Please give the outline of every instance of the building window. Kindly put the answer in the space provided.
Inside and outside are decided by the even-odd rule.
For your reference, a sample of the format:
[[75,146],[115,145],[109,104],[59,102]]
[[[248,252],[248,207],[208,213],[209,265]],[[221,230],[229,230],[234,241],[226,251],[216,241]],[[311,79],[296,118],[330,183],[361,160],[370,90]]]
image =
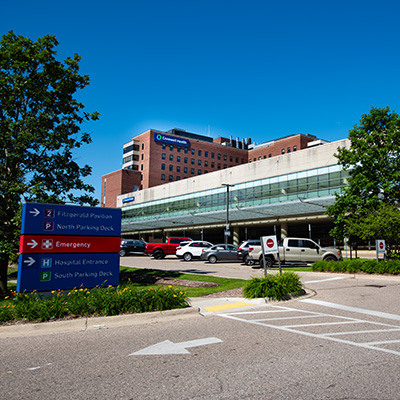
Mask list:
[[169,182],[172,182],[173,180],[173,176],[171,175],[169,175]]
[[143,170],[143,164],[141,164],[141,170]]
[[170,151],[173,151],[174,150],[174,146],[172,145],[170,145]]
[[198,160],[198,166],[201,166],[202,165],[202,161],[200,160]]
[[225,156],[223,157],[225,162],[227,159],[227,155],[223,155]]
[[230,156],[230,162],[233,162],[233,158],[234,157]]
[[202,150],[198,150],[198,155],[200,158],[202,154]]
[[165,181],[165,174],[161,174],[161,180],[164,181]]
[[293,151],[296,151],[297,150],[297,146],[295,144],[293,147]]
[[164,153],[162,153],[162,160],[165,160],[166,158],[166,154]]
[[218,162],[217,167],[218,170],[221,169],[221,164],[219,163]]
[[195,172],[194,168],[191,168],[191,173],[193,176]]
[[191,149],[191,154],[194,155],[195,153],[195,149]]
[[271,152],[270,154],[269,152],[268,157],[271,158],[272,156]]
[[222,159],[221,158],[221,154],[219,152],[217,156],[218,160]]
[[184,163],[187,164],[188,162],[188,158],[186,157],[184,157]]
[[215,163],[213,162],[211,162],[211,168],[215,168]]
[[287,153],[290,153],[291,152],[291,148],[289,146],[287,149]]
[[142,143],[141,148],[142,146],[142,150],[144,150],[144,143]]
[[176,179],[178,182],[180,180],[180,176],[177,176]]
[[173,155],[170,155],[169,158],[170,161],[173,161]]
[[181,147],[179,146],[177,146],[177,152],[180,153],[181,151]]
[[208,151],[205,151],[204,157],[205,156],[207,159],[208,157]]
[[261,160],[262,159],[260,155],[258,158],[258,160]]
[[181,163],[179,162],[181,162],[181,157],[179,156],[177,156],[177,162]]
[[163,162],[161,165],[161,169],[164,170],[165,170],[165,165]]
[[201,169],[198,169],[198,175],[201,175],[202,171],[201,173]]
[[173,172],[173,165],[169,165],[169,171],[172,172]]
[[188,149],[186,146],[184,149],[184,153],[187,154],[188,153]]
[[205,167],[208,167],[208,161],[206,159],[204,166],[205,164]]
[[285,154],[285,149],[282,149],[281,152],[281,154]]
[[227,164],[224,164],[224,167],[222,168],[226,169],[227,168]]
[[141,156],[141,160],[144,160],[144,154],[142,152]]
[[176,169],[177,172],[180,172],[181,171],[181,167],[179,166],[177,166]]
[[184,167],[184,173],[187,174],[188,172],[188,168],[186,167]]
[[249,159],[249,163],[253,162],[252,161],[252,159]]
[[215,157],[215,155],[212,151],[211,156],[211,158],[214,159]]
[[166,145],[164,142],[162,145],[162,149],[165,150],[166,149]]
[[191,165],[194,165],[195,164],[195,160],[193,157],[191,160]]

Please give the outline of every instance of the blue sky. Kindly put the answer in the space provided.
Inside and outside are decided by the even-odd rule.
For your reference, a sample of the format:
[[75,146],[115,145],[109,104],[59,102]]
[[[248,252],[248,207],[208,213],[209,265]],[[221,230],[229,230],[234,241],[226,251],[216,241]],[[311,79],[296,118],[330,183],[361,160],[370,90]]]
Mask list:
[[89,111],[99,111],[101,120],[84,125],[82,129],[91,133],[93,142],[76,153],[79,163],[92,165],[94,173],[86,181],[96,187],[96,198],[100,198],[101,176],[121,168],[123,144],[148,129],[168,130],[175,127],[200,134],[229,137],[250,138],[259,143],[296,133],[309,133],[330,141],[346,138],[349,131],[371,107],[389,107],[400,114],[400,25],[398,21],[400,2],[393,0],[370,1],[338,0],[271,1],[267,0],[192,0],[68,1],[22,1],[3,3],[0,18],[1,36],[10,30],[35,40],[47,34],[55,34],[59,42],[58,55],[60,60],[77,53],[82,57],[81,73],[90,75],[91,84],[77,95]]

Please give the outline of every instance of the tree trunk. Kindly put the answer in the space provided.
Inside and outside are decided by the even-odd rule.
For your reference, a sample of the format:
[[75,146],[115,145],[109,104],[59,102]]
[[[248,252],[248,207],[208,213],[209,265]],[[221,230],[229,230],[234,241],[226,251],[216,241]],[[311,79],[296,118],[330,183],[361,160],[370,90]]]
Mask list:
[[0,296],[6,294],[7,292],[7,273],[8,269],[9,255],[5,253],[0,253]]

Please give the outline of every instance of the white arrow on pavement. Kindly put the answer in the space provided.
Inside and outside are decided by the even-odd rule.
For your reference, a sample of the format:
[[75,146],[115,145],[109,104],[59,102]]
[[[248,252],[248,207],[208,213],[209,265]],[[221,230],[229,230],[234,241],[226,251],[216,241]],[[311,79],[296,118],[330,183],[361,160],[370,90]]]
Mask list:
[[32,247],[31,248],[31,249],[35,248],[38,244],[33,238],[32,241],[29,243],[27,244]]
[[29,267],[31,266],[36,262],[34,258],[30,257],[28,259],[24,260],[24,263],[27,263]]
[[40,211],[35,208],[33,209],[35,210],[28,211],[32,214],[33,214],[34,218],[35,217],[40,214]]
[[138,351],[134,353],[129,354],[130,356],[135,355],[155,355],[178,354],[188,354],[190,353],[186,348],[194,347],[222,342],[223,341],[217,338],[209,337],[211,338],[207,338],[178,343],[174,343],[168,340],[159,343],[148,347]]

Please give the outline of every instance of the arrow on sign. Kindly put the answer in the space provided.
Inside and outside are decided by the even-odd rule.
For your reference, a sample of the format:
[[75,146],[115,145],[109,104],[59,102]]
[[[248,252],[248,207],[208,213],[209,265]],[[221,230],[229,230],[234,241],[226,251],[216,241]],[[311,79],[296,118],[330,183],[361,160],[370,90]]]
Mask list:
[[29,244],[28,242],[27,245],[31,246],[31,249],[35,248],[38,244],[33,238],[32,240]]
[[32,213],[34,217],[35,217],[40,214],[40,211],[35,208],[33,209],[35,210],[30,211],[31,215]]
[[130,356],[135,355],[155,355],[178,354],[188,354],[190,353],[186,348],[194,347],[223,342],[220,339],[211,337],[212,338],[207,338],[178,343],[174,343],[168,340],[159,343],[148,347],[138,351],[134,353],[129,354]]
[[24,263],[28,263],[27,264],[29,267],[33,265],[36,262],[34,258],[30,257],[28,259],[24,260]]

